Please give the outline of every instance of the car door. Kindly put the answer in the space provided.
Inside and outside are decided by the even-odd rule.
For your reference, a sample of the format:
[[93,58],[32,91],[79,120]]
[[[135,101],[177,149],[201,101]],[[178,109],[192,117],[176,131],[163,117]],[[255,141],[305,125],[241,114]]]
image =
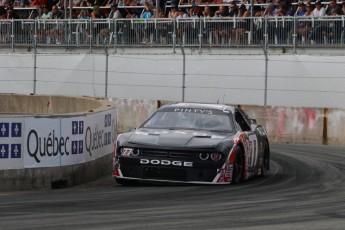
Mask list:
[[238,108],[236,108],[235,113],[235,119],[237,123],[245,134],[246,136],[246,143],[244,143],[246,150],[246,160],[249,173],[249,174],[254,173],[254,170],[258,167],[259,161],[259,150],[258,146],[261,139],[253,119],[252,119],[242,110]]

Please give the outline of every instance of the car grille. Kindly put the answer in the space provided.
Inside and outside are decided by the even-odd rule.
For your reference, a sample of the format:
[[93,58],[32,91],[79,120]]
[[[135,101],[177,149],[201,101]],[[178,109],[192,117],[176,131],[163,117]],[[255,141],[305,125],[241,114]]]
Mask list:
[[187,174],[186,170],[182,169],[165,168],[153,167],[144,167],[143,176],[144,179],[160,179],[169,180],[182,181],[186,181],[187,179]]
[[168,157],[172,158],[191,159],[196,159],[198,155],[197,153],[183,152],[179,152],[173,151],[175,152],[170,151],[158,150],[153,150],[141,149],[140,151],[140,155],[146,157]]
[[142,156],[147,156],[162,157],[167,157],[168,155],[169,154],[165,151],[149,150],[142,150],[140,151]]
[[176,158],[191,159],[195,159],[197,156],[197,154],[193,153],[177,152],[169,152],[169,156],[172,158]]

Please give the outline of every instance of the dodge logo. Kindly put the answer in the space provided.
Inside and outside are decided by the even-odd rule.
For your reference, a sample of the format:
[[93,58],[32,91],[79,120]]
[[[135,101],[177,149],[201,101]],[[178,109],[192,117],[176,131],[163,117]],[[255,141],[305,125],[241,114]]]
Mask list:
[[174,166],[193,167],[193,162],[174,161],[166,160],[158,160],[152,159],[154,160],[144,159],[140,159],[140,164],[146,164],[159,165],[163,165],[167,166],[171,165]]

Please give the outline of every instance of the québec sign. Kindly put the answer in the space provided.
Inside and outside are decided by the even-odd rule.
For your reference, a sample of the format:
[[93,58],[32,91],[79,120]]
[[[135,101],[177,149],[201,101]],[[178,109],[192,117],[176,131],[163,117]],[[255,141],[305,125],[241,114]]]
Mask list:
[[51,167],[83,163],[103,156],[113,151],[113,144],[116,134],[116,124],[115,109],[85,116],[64,118],[31,118],[26,121],[24,138],[25,146],[24,167]]

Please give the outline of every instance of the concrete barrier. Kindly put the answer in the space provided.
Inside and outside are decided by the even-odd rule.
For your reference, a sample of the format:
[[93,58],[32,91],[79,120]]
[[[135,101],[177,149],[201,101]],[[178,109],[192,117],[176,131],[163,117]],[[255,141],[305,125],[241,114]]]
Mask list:
[[[258,123],[263,125],[267,131],[271,142],[280,143],[309,144],[345,145],[345,109],[312,108],[296,107],[269,106],[241,105],[242,109],[254,118],[256,118]],[[123,100],[119,103],[119,111],[126,107],[126,113],[119,113],[118,122],[118,127],[122,127],[120,132],[127,131],[136,127],[140,124],[139,121],[144,121],[146,118],[146,114],[151,114],[155,110],[155,106],[160,107],[159,106],[167,104],[176,103],[171,101],[129,100]],[[137,113],[136,108],[138,107],[143,108],[146,113]],[[127,114],[131,114],[130,118],[133,121],[129,121]]]
[[0,191],[22,190],[44,188],[62,188],[93,180],[103,175],[110,174],[113,149],[113,144],[117,134],[116,128],[117,114],[115,103],[107,100],[84,97],[74,97],[39,95],[0,94]]

